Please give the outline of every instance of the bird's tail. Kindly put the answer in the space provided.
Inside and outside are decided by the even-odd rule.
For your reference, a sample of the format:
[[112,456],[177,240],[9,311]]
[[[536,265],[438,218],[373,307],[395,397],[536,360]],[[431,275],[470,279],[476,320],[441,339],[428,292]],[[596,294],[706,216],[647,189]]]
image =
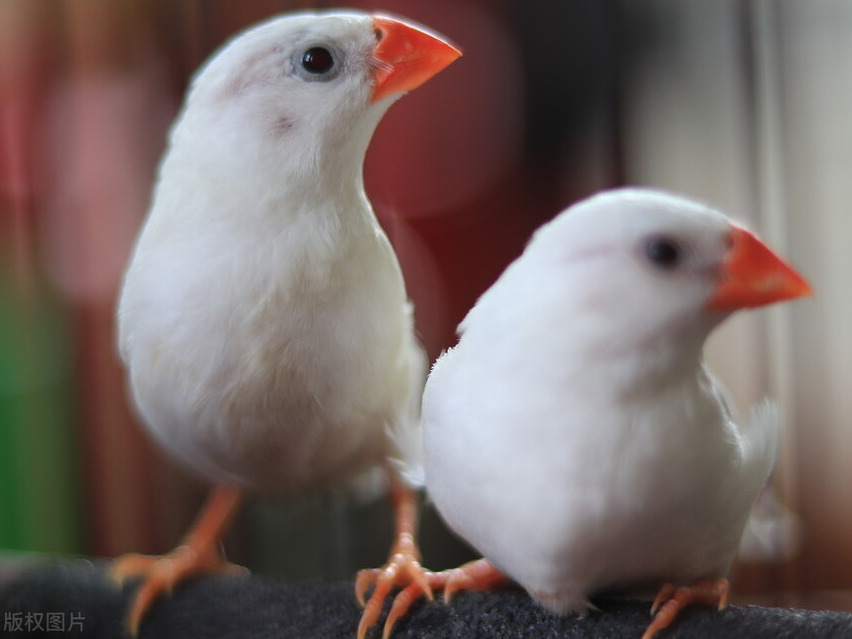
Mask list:
[[752,510],[739,545],[738,555],[739,559],[751,563],[769,563],[788,560],[794,557],[801,548],[803,534],[801,522],[797,514],[786,505],[770,485],[765,488],[758,498]]
[[744,468],[748,469],[748,476],[744,478],[748,485],[748,489],[761,494],[752,510],[740,542],[739,556],[747,561],[767,561],[790,557],[799,548],[800,532],[796,515],[784,507],[767,482],[775,464],[780,434],[780,412],[776,403],[767,398],[751,407],[742,432],[743,438]]

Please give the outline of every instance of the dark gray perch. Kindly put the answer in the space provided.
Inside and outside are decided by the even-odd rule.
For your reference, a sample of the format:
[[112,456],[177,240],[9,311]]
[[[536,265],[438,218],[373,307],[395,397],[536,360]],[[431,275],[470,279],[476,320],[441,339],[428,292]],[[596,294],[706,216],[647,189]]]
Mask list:
[[[141,627],[139,639],[273,639],[353,639],[360,615],[350,582],[288,582],[255,576],[199,578],[181,585],[172,596],[157,602]],[[592,638],[639,639],[650,619],[648,601],[596,600],[601,610],[582,619],[553,616],[536,605],[523,591],[507,591],[492,593],[460,593],[449,606],[440,602],[417,605],[410,616],[399,624],[393,636],[399,639],[428,638],[454,639],[485,638],[577,639]],[[60,561],[30,568],[5,584],[0,591],[0,611],[4,627],[0,636],[33,639],[43,634],[32,629],[35,619],[45,620],[46,613],[59,613],[65,625],[76,619],[73,632],[43,632],[44,637],[124,638],[123,618],[134,583],[121,590],[107,581],[102,568],[85,561]],[[711,608],[695,606],[685,610],[672,628],[661,634],[661,639],[707,638],[790,639],[852,637],[852,614],[750,606],[730,606],[720,613]],[[27,613],[42,615],[31,619],[30,628],[12,632],[10,622],[24,620]],[[374,630],[370,637],[380,637],[380,630]]]

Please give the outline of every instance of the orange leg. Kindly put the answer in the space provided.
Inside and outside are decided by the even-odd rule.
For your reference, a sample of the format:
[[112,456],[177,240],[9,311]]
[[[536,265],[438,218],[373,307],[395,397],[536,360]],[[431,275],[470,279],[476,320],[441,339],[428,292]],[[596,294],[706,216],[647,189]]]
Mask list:
[[[355,585],[356,597],[364,608],[357,632],[357,639],[364,639],[369,629],[377,623],[384,603],[393,588],[401,588],[394,601],[383,629],[383,639],[388,639],[397,620],[406,614],[414,602],[424,596],[430,601],[434,600],[433,590],[443,590],[446,603],[458,590],[490,590],[509,580],[484,559],[468,563],[458,568],[435,573],[422,568],[420,552],[416,541],[419,501],[416,493],[391,475],[390,493],[395,517],[395,539],[388,562],[382,568],[361,570],[357,575]],[[365,594],[370,587],[375,587],[369,599],[365,603]]]
[[[392,588],[417,584],[429,600],[433,599],[432,591],[426,576],[427,572],[421,565],[420,553],[416,540],[419,501],[416,492],[401,484],[394,476],[391,481],[390,492],[395,518],[395,539],[388,562],[382,568],[361,570],[357,575],[355,587],[357,600],[365,607],[358,629],[357,639],[364,639],[368,629],[377,622],[383,605]],[[372,595],[365,604],[365,593],[371,586],[375,586]]]
[[[465,564],[457,568],[436,572],[427,572],[426,578],[433,591],[444,590],[444,602],[448,604],[455,593],[465,590],[470,591],[490,591],[507,585],[511,581],[486,559],[482,558]],[[397,620],[407,614],[412,604],[425,593],[419,583],[411,583],[400,592],[394,600],[385,623],[383,634],[383,639],[388,639]]]
[[193,576],[202,574],[247,572],[244,568],[226,562],[220,548],[220,541],[235,515],[243,499],[241,490],[233,487],[224,486],[213,489],[201,512],[180,546],[165,556],[150,556],[135,554],[124,555],[114,560],[110,575],[120,584],[129,578],[143,576],[143,581],[133,600],[127,620],[128,631],[135,636],[144,617],[157,598],[164,593],[171,593],[175,585]]
[[671,584],[664,584],[661,588],[651,607],[651,614],[655,616],[643,635],[641,639],[653,639],[657,632],[666,628],[671,625],[680,611],[689,604],[716,605],[720,611],[726,606],[730,589],[728,580],[723,578],[712,580],[704,580],[689,586],[676,587]]

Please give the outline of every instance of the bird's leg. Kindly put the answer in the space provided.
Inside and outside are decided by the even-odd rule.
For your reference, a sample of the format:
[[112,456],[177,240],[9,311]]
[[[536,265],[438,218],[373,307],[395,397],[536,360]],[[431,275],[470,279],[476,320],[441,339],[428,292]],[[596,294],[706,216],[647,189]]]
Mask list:
[[433,574],[431,585],[436,590],[444,590],[444,603],[449,603],[453,595],[460,591],[492,591],[506,586],[511,583],[510,579],[500,571],[487,559],[483,558],[466,563],[459,567]]
[[135,554],[124,555],[114,560],[110,571],[112,578],[121,584],[129,578],[143,577],[143,582],[134,597],[127,619],[127,627],[134,637],[142,620],[156,599],[163,593],[170,593],[177,584],[195,575],[217,573],[245,573],[246,569],[227,562],[220,546],[220,541],[234,517],[243,499],[242,491],[236,487],[220,486],[213,490],[197,519],[179,547],[165,556],[150,556]]
[[[445,602],[449,602],[452,595],[461,590],[491,590],[509,582],[507,578],[485,559],[470,562],[458,568],[436,572],[422,568],[420,552],[416,540],[419,501],[416,493],[404,485],[396,478],[392,476],[390,492],[395,518],[395,538],[388,562],[383,568],[360,570],[356,578],[356,596],[364,608],[357,632],[357,639],[364,639],[369,628],[378,622],[383,605],[393,587],[403,588],[395,597],[383,629],[383,639],[388,639],[397,620],[407,614],[412,604],[423,596],[432,602],[434,598],[433,591],[443,590]],[[373,585],[375,590],[365,604],[365,592]]]
[[[433,592],[444,590],[444,603],[449,603],[453,595],[461,590],[476,591],[491,591],[509,584],[510,580],[486,559],[482,558],[467,563],[457,568],[436,572],[426,571],[425,576],[428,584]],[[408,613],[412,605],[427,592],[420,582],[412,582],[396,595],[385,622],[382,637],[388,639],[397,621]]]
[[[509,579],[486,559],[482,558],[467,563],[457,568],[435,572],[426,572],[426,580],[433,591],[443,590],[445,603],[449,603],[454,594],[462,590],[475,591],[489,591],[497,589],[510,583]],[[424,591],[419,583],[413,582],[406,587],[395,597],[384,626],[383,639],[388,639],[397,620],[407,614],[412,604],[423,595]]]
[[675,587],[671,584],[664,584],[661,588],[651,607],[651,614],[655,616],[643,635],[641,639],[652,639],[658,631],[665,629],[673,622],[680,611],[689,604],[716,605],[720,611],[726,606],[730,587],[727,579],[718,579],[704,580],[688,586]]
[[[384,602],[393,587],[405,587],[416,583],[429,600],[433,599],[432,590],[426,576],[427,572],[421,565],[421,556],[416,540],[416,532],[418,521],[419,500],[416,492],[404,485],[395,474],[391,474],[390,493],[394,514],[395,526],[395,535],[388,562],[382,568],[361,570],[357,573],[355,588],[358,600],[364,608],[358,630],[358,639],[363,639],[368,629],[377,622]],[[373,585],[373,593],[365,604],[365,593]]]

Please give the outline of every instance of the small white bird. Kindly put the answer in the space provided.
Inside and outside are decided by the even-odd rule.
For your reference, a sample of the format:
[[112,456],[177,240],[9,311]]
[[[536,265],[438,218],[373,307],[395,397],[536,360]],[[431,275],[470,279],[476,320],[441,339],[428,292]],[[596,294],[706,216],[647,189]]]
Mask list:
[[525,251],[480,299],[461,324],[459,344],[438,359],[426,384],[423,407],[426,489],[449,526],[482,553],[485,559],[429,578],[433,589],[487,588],[507,576],[522,585],[537,602],[557,614],[584,612],[593,594],[663,585],[651,611],[656,615],[645,637],[670,624],[680,608],[691,602],[726,603],[728,573],[750,510],[773,465],[779,431],[770,411],[758,411],[751,421],[741,425],[727,403],[723,390],[702,362],[702,348],[709,333],[733,311],[809,294],[808,284],[750,233],[722,214],[680,197],[641,188],[604,192],[568,209],[536,233]]
[[[126,555],[113,566],[116,578],[145,575],[128,620],[134,633],[153,599],[189,575],[230,569],[219,549],[219,541],[247,489],[292,493],[342,486],[378,464],[389,470],[399,533],[388,567],[361,574],[359,596],[372,583],[377,584],[371,608],[378,608],[392,585],[422,578],[414,535],[416,496],[396,475],[391,460],[404,455],[399,442],[419,436],[419,401],[426,370],[425,356],[415,337],[412,314],[399,263],[366,198],[362,178],[363,159],[374,129],[394,99],[422,84],[461,55],[457,49],[419,27],[386,16],[341,12],[292,14],[257,25],[225,45],[196,75],[182,112],[172,130],[149,212],[124,279],[118,310],[119,341],[136,407],[153,438],[176,458],[219,486],[183,545],[165,558]],[[364,631],[375,619],[365,614]]]

